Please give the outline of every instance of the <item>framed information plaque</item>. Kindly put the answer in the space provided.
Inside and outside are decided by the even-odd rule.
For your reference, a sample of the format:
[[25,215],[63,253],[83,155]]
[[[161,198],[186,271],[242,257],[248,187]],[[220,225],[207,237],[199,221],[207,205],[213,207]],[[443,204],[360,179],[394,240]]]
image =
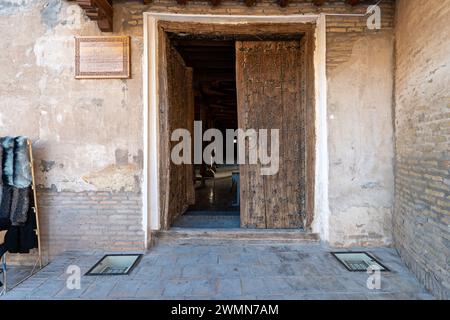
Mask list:
[[97,36],[93,37],[75,37],[75,79],[97,79],[130,78],[131,74],[130,69],[130,40],[129,36]]

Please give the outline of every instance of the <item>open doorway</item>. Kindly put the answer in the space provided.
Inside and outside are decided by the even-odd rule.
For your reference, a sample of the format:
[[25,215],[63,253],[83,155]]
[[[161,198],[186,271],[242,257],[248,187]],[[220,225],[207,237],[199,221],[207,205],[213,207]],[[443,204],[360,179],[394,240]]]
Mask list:
[[[158,93],[156,107],[158,135],[158,197],[157,205],[161,230],[166,230],[177,224],[181,217],[190,221],[189,227],[201,227],[195,221],[212,213],[226,213],[227,218],[234,215],[234,224],[221,226],[255,229],[286,229],[309,230],[313,214],[315,143],[314,114],[314,26],[309,24],[260,24],[242,25],[238,28],[232,25],[214,25],[199,23],[160,21],[158,27],[155,60],[151,60],[157,67],[157,76],[154,82]],[[245,132],[252,129],[259,132],[279,130],[279,166],[272,175],[262,175],[264,165],[260,162],[253,164],[247,162],[236,167],[193,165],[178,165],[171,161],[171,153],[177,143],[170,139],[176,128],[185,128],[196,136],[192,123],[203,117],[207,127],[234,129],[237,117],[237,127]],[[224,179],[228,196],[218,197],[217,179],[222,172]],[[239,206],[233,209],[228,203],[239,198]],[[214,171],[214,180],[207,176],[209,171]],[[208,108],[202,108],[204,100],[208,100]],[[239,180],[239,188],[233,185],[233,181]],[[208,70],[204,72],[196,72],[195,68]],[[205,227],[221,228],[218,224]],[[205,110],[209,110],[214,116],[208,116]],[[238,178],[233,180],[233,172]],[[234,89],[236,98],[232,97]],[[203,217],[195,218],[196,214]]]
[[[180,36],[176,34],[169,34],[170,43],[181,57],[188,68],[192,68],[193,75],[194,111],[194,120],[202,123],[202,132],[211,129],[218,129],[225,137],[227,129],[237,130],[238,124],[236,86],[236,76],[235,41],[221,38],[200,38],[192,36]],[[239,167],[237,164],[237,148],[233,151],[234,164],[209,162],[194,165],[195,203],[189,205],[186,212],[174,222],[173,227],[202,228],[240,228],[240,220]],[[222,152],[223,156],[227,158],[227,151],[224,144]]]

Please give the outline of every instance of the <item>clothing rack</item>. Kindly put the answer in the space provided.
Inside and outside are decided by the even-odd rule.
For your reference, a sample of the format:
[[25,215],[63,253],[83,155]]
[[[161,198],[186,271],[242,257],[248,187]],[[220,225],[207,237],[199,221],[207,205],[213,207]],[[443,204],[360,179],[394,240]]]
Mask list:
[[[28,138],[27,143],[29,154],[31,171],[32,183],[31,187],[32,189],[34,202],[32,208],[35,215],[36,224],[36,228],[35,230],[37,238],[38,248],[38,255],[31,271],[29,275],[13,286],[13,288],[17,286],[35,274],[43,268],[42,253],[41,242],[40,225],[38,204],[37,199],[37,190],[35,180],[34,164],[33,153],[32,141]],[[1,262],[3,274],[3,286],[0,292],[0,296],[6,294],[9,289],[7,283],[7,253],[5,253],[2,258],[2,262]]]

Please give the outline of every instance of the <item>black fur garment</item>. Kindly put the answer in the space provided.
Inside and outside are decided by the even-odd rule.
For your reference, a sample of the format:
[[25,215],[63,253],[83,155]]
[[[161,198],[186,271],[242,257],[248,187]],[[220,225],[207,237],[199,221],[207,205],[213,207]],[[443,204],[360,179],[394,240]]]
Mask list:
[[30,188],[32,181],[32,176],[30,162],[30,156],[28,146],[28,139],[25,137],[19,137],[15,138],[9,137],[0,138],[1,151],[0,156],[1,171],[2,173],[0,181],[0,229],[4,229],[11,225],[14,226],[24,226],[28,218],[27,214],[30,207]]
[[3,244],[0,244],[0,258],[5,252],[18,253],[29,253],[30,249],[37,247],[37,238],[34,230],[36,226],[35,215],[33,208],[34,204],[31,187],[32,181],[32,172],[28,142],[28,138],[22,137],[13,138],[11,137],[0,138],[0,162],[1,166],[0,185],[0,230],[7,230]]
[[12,187],[7,185],[3,185],[2,188],[3,192],[2,193],[2,198],[0,201],[0,230],[7,230],[11,224],[10,216],[11,214],[11,206],[13,191],[14,187]]
[[14,187],[12,193],[11,210],[10,219],[12,226],[24,226],[28,218],[28,213],[30,206],[30,188],[18,188]]
[[2,198],[0,204],[0,219],[4,219],[5,218],[10,219],[11,211],[11,205],[14,187],[6,185],[3,185],[3,191]]
[[[1,142],[0,145],[0,173],[1,173],[2,173],[3,165],[3,148]],[[2,174],[1,174],[0,175],[0,208],[1,206],[3,190],[3,179]],[[1,211],[0,213],[0,218],[1,216]]]

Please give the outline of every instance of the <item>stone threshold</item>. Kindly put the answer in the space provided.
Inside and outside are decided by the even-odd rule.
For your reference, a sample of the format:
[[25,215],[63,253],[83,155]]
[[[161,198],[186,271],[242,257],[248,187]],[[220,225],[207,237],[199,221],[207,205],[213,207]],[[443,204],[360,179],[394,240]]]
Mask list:
[[200,240],[204,239],[219,240],[263,241],[301,242],[320,242],[319,234],[307,232],[300,230],[273,230],[269,229],[261,230],[254,230],[238,228],[228,229],[219,228],[215,229],[209,228],[171,228],[170,230],[164,231],[155,231],[154,234],[157,239],[172,240]]

